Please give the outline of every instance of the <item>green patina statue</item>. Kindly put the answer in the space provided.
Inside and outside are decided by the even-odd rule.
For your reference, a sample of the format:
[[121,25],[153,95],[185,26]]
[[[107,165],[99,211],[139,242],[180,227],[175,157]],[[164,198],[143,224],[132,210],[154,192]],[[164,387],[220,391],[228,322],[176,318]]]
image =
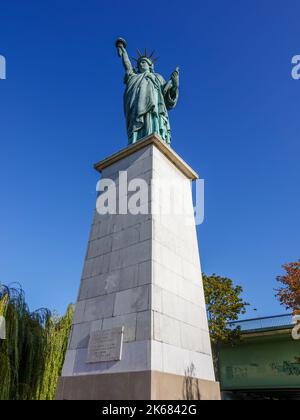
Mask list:
[[135,60],[138,68],[134,69],[131,63],[126,50],[126,41],[120,37],[116,42],[116,46],[120,57],[122,57],[124,67],[126,72],[124,81],[126,88],[124,95],[124,110],[125,112],[129,144],[132,144],[152,134],[156,134],[164,141],[170,145],[171,141],[171,133],[168,114],[168,110],[173,109],[177,104],[179,93],[179,67],[172,74],[170,79],[167,83],[162,76],[154,72],[154,62],[158,59],[152,59],[154,52],[148,56],[147,51],[143,54],[138,51],[139,57]]

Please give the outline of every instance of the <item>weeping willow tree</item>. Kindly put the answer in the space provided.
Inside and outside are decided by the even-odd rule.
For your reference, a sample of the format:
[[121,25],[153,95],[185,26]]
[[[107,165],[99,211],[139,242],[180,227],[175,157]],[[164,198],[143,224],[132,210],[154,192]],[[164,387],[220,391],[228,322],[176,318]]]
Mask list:
[[43,352],[44,358],[44,368],[42,374],[41,372],[39,383],[36,389],[35,395],[35,399],[40,400],[50,400],[54,398],[56,389],[57,381],[62,369],[67,346],[74,313],[74,309],[73,305],[69,305],[66,313],[63,317],[53,316],[48,319],[44,333],[44,348]]
[[73,305],[69,306],[65,316],[61,317],[53,316],[49,310],[41,309],[31,313],[25,300],[25,294],[21,287],[12,287],[0,286],[0,315],[4,316],[6,321],[6,340],[0,340],[0,400],[23,400],[54,399],[57,380],[61,372],[73,315]]

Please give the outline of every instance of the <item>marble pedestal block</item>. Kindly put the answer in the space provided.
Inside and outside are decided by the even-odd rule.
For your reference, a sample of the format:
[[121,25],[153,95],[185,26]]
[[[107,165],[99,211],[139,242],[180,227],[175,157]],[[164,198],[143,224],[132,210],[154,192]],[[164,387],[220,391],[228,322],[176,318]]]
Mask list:
[[[121,184],[125,171],[128,184],[137,179],[144,180],[148,187],[147,193],[139,201],[140,214],[136,214],[135,201],[131,199],[135,193],[133,188],[128,194],[129,214],[109,214],[101,215],[95,210],[74,318],[63,370],[57,389],[57,399],[117,399],[121,400],[140,399],[220,399],[219,385],[215,381],[205,305],[195,224],[192,217],[193,213],[191,182],[197,178],[197,174],[169,147],[156,136],[151,136],[111,156],[94,166],[102,175],[102,179],[112,179],[116,184],[118,208],[125,192]],[[91,337],[102,336],[98,331],[108,331],[104,335],[111,336],[110,331],[122,331],[121,348],[116,348],[112,340],[106,350],[104,342],[98,353],[88,357]],[[184,196],[185,214],[170,209],[170,201],[177,206]],[[171,180],[175,187],[169,195],[164,192],[165,184],[161,185],[162,180]],[[117,360],[110,359],[121,353]]]

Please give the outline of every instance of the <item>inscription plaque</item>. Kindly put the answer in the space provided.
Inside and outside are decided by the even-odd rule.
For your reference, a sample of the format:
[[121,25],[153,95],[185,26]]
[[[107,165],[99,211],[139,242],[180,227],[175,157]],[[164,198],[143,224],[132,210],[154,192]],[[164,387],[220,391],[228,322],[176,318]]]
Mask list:
[[108,330],[95,331],[91,333],[89,343],[88,350],[87,363],[92,363],[112,361],[117,361],[121,360],[124,329],[124,327],[121,327]]

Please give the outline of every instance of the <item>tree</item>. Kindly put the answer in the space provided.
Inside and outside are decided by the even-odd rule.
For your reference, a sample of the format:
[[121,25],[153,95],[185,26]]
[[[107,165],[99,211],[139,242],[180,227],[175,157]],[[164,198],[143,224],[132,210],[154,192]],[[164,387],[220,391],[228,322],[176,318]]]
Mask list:
[[230,322],[237,321],[241,315],[246,313],[246,309],[249,304],[242,299],[241,294],[244,289],[240,286],[234,286],[233,282],[231,279],[218,276],[214,274],[210,276],[203,275],[203,280],[206,302],[210,334],[211,338],[214,364],[215,368],[216,378],[220,380],[219,361],[220,347],[222,343],[228,343],[232,344],[240,339],[240,328],[233,328],[228,326]]
[[229,323],[238,320],[239,316],[246,313],[246,309],[249,304],[242,299],[241,294],[244,289],[240,286],[234,286],[233,282],[231,279],[218,276],[214,274],[211,276],[206,276],[204,273],[203,279],[209,325],[212,343],[214,344],[222,342],[230,342],[238,337],[239,330],[227,327]]
[[0,340],[0,400],[36,400],[53,399],[55,395],[56,384],[62,369],[64,357],[66,351],[74,310],[73,305],[69,306],[65,315],[61,317],[53,316],[49,310],[41,309],[31,313],[25,299],[25,294],[21,287],[13,288],[0,285],[0,315],[5,317],[6,323],[6,340]]
[[276,296],[282,305],[286,307],[287,310],[292,310],[294,315],[300,314],[300,260],[285,264],[281,267],[285,270],[285,274],[277,277],[277,281],[283,285],[280,289],[275,289],[276,293]]

